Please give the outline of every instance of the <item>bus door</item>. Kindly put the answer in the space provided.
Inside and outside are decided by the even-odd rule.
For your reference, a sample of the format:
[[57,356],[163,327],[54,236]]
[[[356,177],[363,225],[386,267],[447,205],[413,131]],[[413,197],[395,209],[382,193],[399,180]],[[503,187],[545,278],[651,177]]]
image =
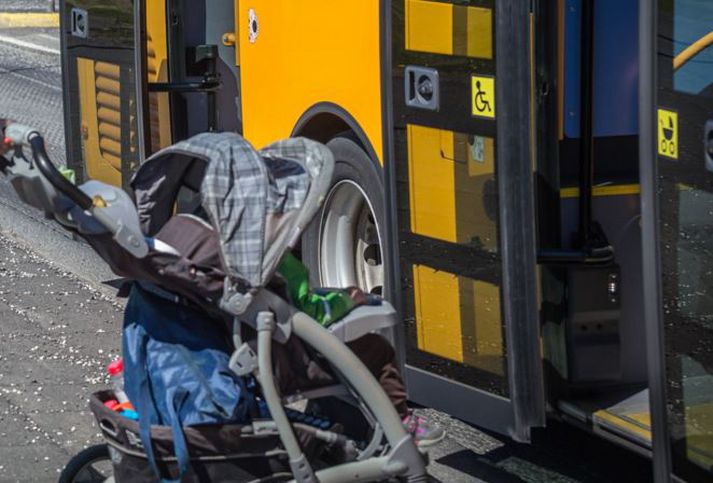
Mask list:
[[200,132],[211,130],[242,131],[235,32],[234,0],[212,0],[208,2],[188,2],[184,0],[68,0],[61,3],[61,26],[65,96],[65,115],[68,161],[80,180],[90,178],[126,187],[133,171],[144,158],[162,148]]
[[67,159],[69,167],[74,169],[78,179],[92,178],[119,186],[128,184],[128,174],[139,162],[143,139],[137,108],[143,102],[137,102],[136,63],[136,38],[142,27],[136,23],[137,12],[133,0],[68,0],[61,3],[61,32]]
[[[647,205],[644,197],[644,210],[658,208],[657,216],[649,218],[658,231],[658,240],[644,240],[657,248],[659,253],[657,269],[660,273],[660,290],[646,301],[656,303],[658,335],[662,335],[659,360],[651,359],[649,363],[663,375],[660,379],[662,389],[657,396],[666,401],[653,416],[655,439],[658,432],[663,441],[655,458],[656,467],[668,469],[659,473],[659,480],[668,479],[668,472],[686,481],[713,481],[713,3],[699,0],[658,0],[658,30],[654,46],[656,54],[657,79],[655,107],[651,109],[652,122],[648,132],[655,150],[648,159],[656,159],[657,182],[649,192],[655,204]],[[646,173],[645,149],[642,149],[642,176]],[[652,377],[652,393],[657,380]],[[652,399],[652,408],[658,405]]]
[[391,284],[405,320],[403,340],[409,396],[415,401],[523,441],[529,438],[529,427],[545,424],[536,300],[534,216],[532,186],[529,32],[528,2],[501,0],[395,0],[386,4],[383,52],[389,80],[384,84],[387,139],[391,139],[386,165],[391,236],[392,262],[389,273],[401,273]]

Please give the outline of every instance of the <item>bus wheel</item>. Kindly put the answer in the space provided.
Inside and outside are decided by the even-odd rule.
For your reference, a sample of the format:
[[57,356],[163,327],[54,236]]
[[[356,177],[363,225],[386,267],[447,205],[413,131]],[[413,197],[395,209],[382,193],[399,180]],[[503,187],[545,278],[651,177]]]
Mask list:
[[324,287],[338,287],[357,286],[366,292],[382,295],[384,290],[383,241],[382,229],[384,221],[384,194],[380,170],[370,158],[355,138],[349,135],[341,135],[326,143],[334,154],[336,163],[332,185],[321,211],[308,228],[303,239],[303,260],[309,268],[313,284]]

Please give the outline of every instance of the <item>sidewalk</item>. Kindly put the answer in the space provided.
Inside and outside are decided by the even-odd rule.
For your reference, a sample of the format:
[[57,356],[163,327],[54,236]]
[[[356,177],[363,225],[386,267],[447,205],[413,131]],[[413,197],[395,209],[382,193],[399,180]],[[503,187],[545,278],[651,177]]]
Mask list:
[[[2,0],[0,3],[0,11],[10,12],[8,11],[29,12],[48,12],[51,8],[50,0]],[[58,9],[59,4],[59,0],[55,0],[55,8]]]
[[86,446],[100,441],[97,428],[87,408],[87,399],[92,392],[107,387],[106,365],[119,355],[121,316],[121,305],[70,273],[38,256],[20,242],[4,235],[0,235],[0,373],[0,481],[56,481],[58,473],[71,456]]
[[51,7],[47,0],[2,0],[2,4],[0,4],[0,28],[59,28],[59,13],[50,11]]

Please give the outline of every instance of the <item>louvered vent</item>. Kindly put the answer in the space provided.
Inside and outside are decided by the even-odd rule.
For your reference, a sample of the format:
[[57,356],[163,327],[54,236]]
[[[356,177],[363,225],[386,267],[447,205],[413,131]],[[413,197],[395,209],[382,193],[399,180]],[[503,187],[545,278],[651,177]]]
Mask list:
[[121,147],[121,111],[120,88],[120,69],[119,65],[103,62],[95,62],[95,76],[99,145],[102,157],[116,169],[120,171],[122,166],[121,159],[122,152]]

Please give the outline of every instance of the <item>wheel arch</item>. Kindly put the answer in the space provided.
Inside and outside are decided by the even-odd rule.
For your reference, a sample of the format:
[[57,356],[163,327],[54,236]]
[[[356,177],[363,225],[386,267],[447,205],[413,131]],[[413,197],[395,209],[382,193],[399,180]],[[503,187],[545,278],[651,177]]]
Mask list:
[[329,102],[320,102],[312,106],[301,115],[291,133],[291,137],[302,136],[325,144],[332,139],[346,132],[353,134],[353,138],[367,154],[383,182],[383,166],[377,153],[364,130],[355,118],[346,110],[337,104]]

